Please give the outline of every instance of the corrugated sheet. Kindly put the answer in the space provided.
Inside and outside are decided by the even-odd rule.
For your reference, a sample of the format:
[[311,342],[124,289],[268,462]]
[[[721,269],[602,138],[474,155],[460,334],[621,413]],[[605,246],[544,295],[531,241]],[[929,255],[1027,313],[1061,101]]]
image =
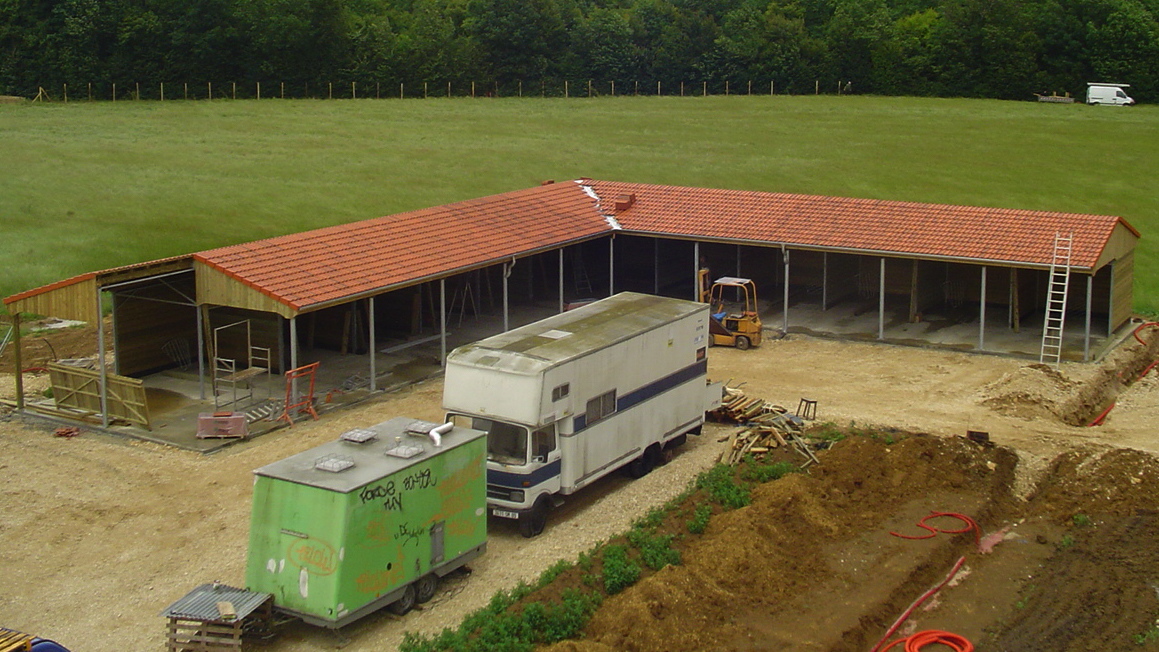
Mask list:
[[171,604],[160,615],[171,618],[186,618],[205,621],[222,621],[220,613],[217,607],[218,602],[231,602],[237,615],[237,620],[243,619],[259,608],[271,595],[267,593],[254,592],[225,585],[209,583],[198,586],[185,596]]

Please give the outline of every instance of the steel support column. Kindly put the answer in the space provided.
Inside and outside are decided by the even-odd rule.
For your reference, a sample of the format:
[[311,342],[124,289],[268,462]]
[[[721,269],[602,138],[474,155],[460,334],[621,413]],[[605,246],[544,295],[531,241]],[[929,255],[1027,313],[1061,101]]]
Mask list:
[[987,279],[987,266],[981,266],[980,289],[980,305],[979,320],[980,320],[977,350],[985,350],[984,333],[985,333],[986,317]]
[[372,296],[368,298],[368,325],[370,386],[370,391],[377,391],[376,374],[376,352],[375,313],[375,297]]

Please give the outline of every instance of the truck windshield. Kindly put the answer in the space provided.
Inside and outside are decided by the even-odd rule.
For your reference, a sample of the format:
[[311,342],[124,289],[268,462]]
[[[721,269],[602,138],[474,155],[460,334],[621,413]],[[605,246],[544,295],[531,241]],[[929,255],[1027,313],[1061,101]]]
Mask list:
[[528,431],[524,427],[503,422],[477,417],[462,415],[449,415],[449,419],[459,426],[468,427],[488,433],[488,460],[506,464],[520,464],[527,464]]

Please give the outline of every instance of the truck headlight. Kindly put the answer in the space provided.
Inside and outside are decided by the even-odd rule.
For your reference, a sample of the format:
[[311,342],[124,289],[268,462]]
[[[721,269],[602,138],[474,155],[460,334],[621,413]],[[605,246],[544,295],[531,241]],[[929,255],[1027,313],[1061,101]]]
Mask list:
[[509,500],[513,502],[523,502],[525,497],[525,492],[522,490],[511,490]]

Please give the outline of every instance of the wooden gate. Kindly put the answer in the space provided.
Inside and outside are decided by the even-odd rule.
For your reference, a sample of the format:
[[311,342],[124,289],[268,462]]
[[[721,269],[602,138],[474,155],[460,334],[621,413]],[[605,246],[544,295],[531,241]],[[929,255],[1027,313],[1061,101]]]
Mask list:
[[[95,370],[50,363],[48,364],[54,401],[58,407],[100,414],[101,408],[100,374]],[[119,419],[151,429],[147,405],[145,388],[142,380],[113,374],[108,374],[107,379],[108,394],[107,398],[108,418]]]

